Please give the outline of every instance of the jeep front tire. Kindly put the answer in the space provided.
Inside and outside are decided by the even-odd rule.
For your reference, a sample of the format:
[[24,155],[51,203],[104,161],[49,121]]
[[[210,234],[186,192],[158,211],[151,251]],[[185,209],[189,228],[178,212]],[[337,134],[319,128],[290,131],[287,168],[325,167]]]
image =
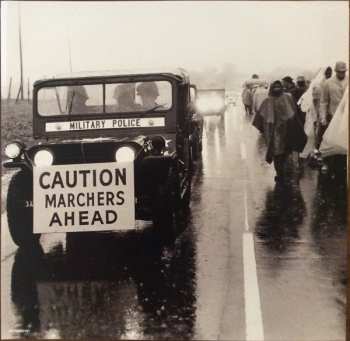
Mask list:
[[20,247],[32,247],[38,244],[40,236],[39,234],[33,234],[33,209],[32,205],[33,201],[33,181],[31,172],[27,171],[21,170],[12,177],[9,185],[7,199],[7,208],[8,226],[11,237],[15,244]]

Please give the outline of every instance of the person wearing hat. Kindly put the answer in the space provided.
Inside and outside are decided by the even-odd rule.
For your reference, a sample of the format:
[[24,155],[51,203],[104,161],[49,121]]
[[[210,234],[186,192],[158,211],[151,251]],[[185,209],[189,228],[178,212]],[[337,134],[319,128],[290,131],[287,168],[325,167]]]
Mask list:
[[85,88],[82,84],[78,86],[72,86],[68,87],[67,96],[67,110],[69,114],[74,113],[72,114],[77,114],[86,112],[87,110],[86,101],[87,101],[89,97]]
[[113,97],[117,102],[117,111],[120,112],[128,112],[138,110],[142,107],[141,106],[135,103],[135,84],[133,83],[124,83],[126,84],[121,84],[117,85],[114,91]]
[[296,87],[292,77],[288,76],[285,76],[282,80],[283,88],[285,93],[289,93],[294,99],[295,94],[294,94],[296,90]]
[[346,74],[347,70],[347,66],[345,62],[340,61],[336,63],[334,71],[335,71],[335,76],[332,77],[325,81],[322,91],[321,100],[320,110],[320,114],[322,125],[327,126],[330,122],[342,98],[348,84],[348,78]]
[[[339,60],[335,65],[334,71],[336,75],[325,81],[322,91],[320,108],[321,126],[320,141],[317,142],[322,142],[322,138],[338,107],[342,99],[348,85],[348,78],[346,74],[347,70],[347,66],[345,62]],[[339,166],[338,161],[338,155],[333,155],[323,159],[324,163],[322,167],[322,171],[327,172],[336,173]]]
[[156,100],[159,96],[159,91],[156,83],[154,82],[142,82],[144,83],[140,83],[137,87],[137,95],[140,96],[142,103],[142,108],[147,110],[150,109],[154,108],[159,105],[156,102]]

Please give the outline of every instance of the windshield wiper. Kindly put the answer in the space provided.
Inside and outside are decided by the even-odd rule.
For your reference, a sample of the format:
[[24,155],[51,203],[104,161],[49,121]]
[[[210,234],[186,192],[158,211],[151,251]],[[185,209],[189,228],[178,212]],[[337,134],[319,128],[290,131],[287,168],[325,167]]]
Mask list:
[[165,106],[165,104],[159,104],[161,105],[157,105],[150,109],[144,112],[146,114],[147,114],[159,108],[161,108]]

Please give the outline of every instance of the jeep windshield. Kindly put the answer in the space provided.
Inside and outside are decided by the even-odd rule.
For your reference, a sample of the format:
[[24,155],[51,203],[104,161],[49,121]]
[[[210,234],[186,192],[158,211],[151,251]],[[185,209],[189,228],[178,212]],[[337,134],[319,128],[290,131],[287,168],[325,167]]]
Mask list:
[[38,113],[42,116],[78,115],[95,114],[122,113],[133,113],[137,112],[142,113],[161,112],[168,111],[172,106],[172,87],[170,82],[166,81],[145,81],[141,82],[116,83],[100,84],[92,84],[67,86],[45,87],[41,88],[38,93]]

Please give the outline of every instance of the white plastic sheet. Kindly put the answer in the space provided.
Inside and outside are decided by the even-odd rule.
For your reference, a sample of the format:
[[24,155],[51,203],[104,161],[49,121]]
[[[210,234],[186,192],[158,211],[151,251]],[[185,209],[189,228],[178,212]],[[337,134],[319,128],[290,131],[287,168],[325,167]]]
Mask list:
[[320,151],[323,156],[329,156],[333,155],[340,154],[346,155],[348,151],[348,127],[349,111],[348,86],[345,91],[342,99],[328,127],[323,136],[323,139],[320,147]]
[[317,119],[317,115],[316,110],[313,104],[312,105],[308,110],[306,114],[306,119],[304,127],[305,134],[306,134],[308,139],[303,151],[300,155],[301,158],[306,158],[310,155],[309,154],[313,152],[315,148],[315,138],[316,140],[314,124],[315,123]]
[[319,86],[325,77],[324,74],[326,68],[321,68],[314,79],[311,82],[309,87],[307,91],[302,95],[297,104],[298,104],[303,112],[307,113],[313,104],[312,91],[312,90],[315,86]]
[[299,100],[298,103],[302,111],[306,113],[306,118],[304,128],[305,133],[308,138],[307,143],[303,151],[299,156],[303,158],[307,158],[310,153],[315,149],[315,137],[314,122],[316,121],[317,117],[313,102],[313,88],[319,86],[323,80],[324,76],[325,68],[321,68],[314,79],[312,80],[308,89],[302,96]]

